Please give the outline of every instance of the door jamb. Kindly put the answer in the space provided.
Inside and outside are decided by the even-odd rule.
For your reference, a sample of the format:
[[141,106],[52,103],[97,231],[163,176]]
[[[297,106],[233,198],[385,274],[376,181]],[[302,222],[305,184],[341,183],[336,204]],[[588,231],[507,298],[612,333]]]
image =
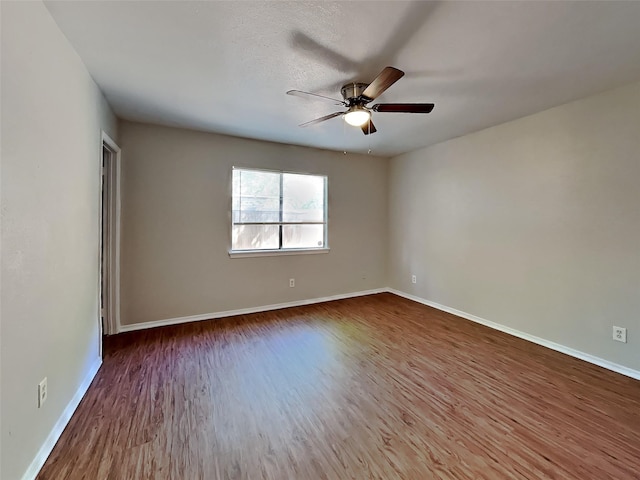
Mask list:
[[[108,305],[103,334],[110,335],[119,333],[121,328],[120,319],[120,235],[121,213],[121,149],[108,134],[101,131],[100,168],[102,176],[103,152],[104,147],[111,153],[108,164],[109,170],[103,173],[109,177],[109,185],[110,191],[108,208],[110,212],[109,219],[109,231],[110,235],[109,244],[109,281],[107,287],[108,293]],[[102,191],[100,195],[101,208],[102,213]],[[102,240],[102,233],[100,233],[100,243]],[[98,282],[102,283],[102,277]],[[103,226],[100,225],[100,232]]]

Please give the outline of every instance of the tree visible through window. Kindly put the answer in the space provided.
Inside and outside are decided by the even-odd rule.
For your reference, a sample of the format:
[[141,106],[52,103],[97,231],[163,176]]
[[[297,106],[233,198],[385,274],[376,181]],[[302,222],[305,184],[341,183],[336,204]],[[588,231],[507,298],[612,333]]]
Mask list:
[[327,176],[234,168],[232,183],[232,251],[319,249],[326,248],[327,228],[326,196],[327,186]]

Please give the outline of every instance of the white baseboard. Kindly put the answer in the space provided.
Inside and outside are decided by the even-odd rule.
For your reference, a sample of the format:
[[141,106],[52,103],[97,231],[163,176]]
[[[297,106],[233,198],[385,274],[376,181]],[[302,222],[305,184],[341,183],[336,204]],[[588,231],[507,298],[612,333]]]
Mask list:
[[386,292],[394,294],[483,325],[568,355],[602,367],[629,377],[640,380],[640,371],[635,370],[554,342],[496,323],[468,313],[391,288],[375,289],[323,297],[248,308],[224,311],[166,319],[120,326],[120,332],[125,332],[185,323],[267,311],[313,304]]
[[387,292],[387,288],[374,289],[369,290],[316,298],[255,307],[201,314],[133,324],[125,325],[120,325],[120,332],[126,332],[145,329],[179,324],[198,321],[207,320],[246,314],[258,313],[267,311],[313,304],[336,300]]
[[54,447],[93,380],[102,363],[102,358],[98,357],[91,366],[87,374],[62,413],[33,460],[22,477],[22,480],[31,480],[35,479]]
[[388,287],[387,291],[394,294],[417,302],[489,327],[528,341],[588,362],[635,379],[640,380],[640,371],[635,370],[609,361],[539,337],[487,320],[477,316],[443,305],[400,291]]

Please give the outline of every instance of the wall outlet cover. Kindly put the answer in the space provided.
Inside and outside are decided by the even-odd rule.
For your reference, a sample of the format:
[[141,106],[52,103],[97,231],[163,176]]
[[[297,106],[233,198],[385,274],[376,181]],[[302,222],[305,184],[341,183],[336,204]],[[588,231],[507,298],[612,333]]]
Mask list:
[[614,340],[625,343],[627,342],[627,333],[626,328],[623,327],[613,326],[613,340]]
[[41,408],[44,404],[46,402],[48,393],[47,390],[47,377],[45,377],[38,385],[38,408]]

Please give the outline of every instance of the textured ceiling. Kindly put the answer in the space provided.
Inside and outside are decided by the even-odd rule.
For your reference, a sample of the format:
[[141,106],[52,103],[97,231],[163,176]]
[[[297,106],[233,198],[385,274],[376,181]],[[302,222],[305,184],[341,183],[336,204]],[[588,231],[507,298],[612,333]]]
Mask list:
[[[376,155],[395,155],[513,119],[640,79],[640,2],[540,2],[398,2],[276,2],[106,1],[70,2],[48,1],[46,5],[120,118],[336,150],[369,151]],[[378,102],[436,102],[436,107],[430,115],[373,113],[378,132],[367,137],[338,118],[305,129],[296,125],[338,110],[331,104],[284,95],[287,90],[298,89],[340,98],[340,86],[351,81],[369,82],[388,64],[405,71],[406,75],[379,98]]]

